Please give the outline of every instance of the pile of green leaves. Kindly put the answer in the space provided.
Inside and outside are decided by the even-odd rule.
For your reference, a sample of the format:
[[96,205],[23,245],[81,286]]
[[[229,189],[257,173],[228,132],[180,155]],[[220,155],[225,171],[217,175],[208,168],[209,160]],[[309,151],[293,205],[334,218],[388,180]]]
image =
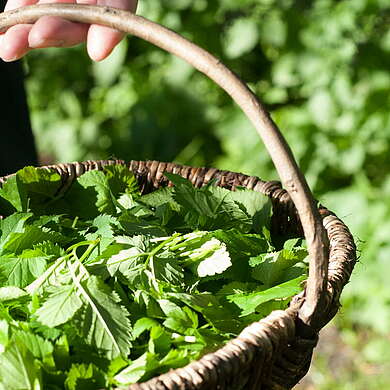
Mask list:
[[247,325],[274,310],[285,308],[290,297],[299,292],[307,270],[304,260],[307,254],[299,239],[287,240],[282,248],[273,247],[268,229],[271,210],[269,199],[259,193],[242,189],[232,192],[210,184],[200,189],[194,188],[190,182],[174,174],[165,174],[175,185],[141,196],[135,177],[125,166],[109,166],[103,171],[90,171],[81,176],[65,193],[61,192],[61,177],[55,172],[27,167],[8,179],[0,190],[0,214],[5,215],[0,224],[0,389],[83,389],[122,386],[145,380],[153,376],[184,365],[217,348],[236,335]]

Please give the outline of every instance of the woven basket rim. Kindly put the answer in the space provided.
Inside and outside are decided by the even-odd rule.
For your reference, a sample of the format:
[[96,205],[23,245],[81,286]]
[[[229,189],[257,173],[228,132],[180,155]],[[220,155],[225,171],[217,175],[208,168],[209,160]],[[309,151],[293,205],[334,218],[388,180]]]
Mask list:
[[[255,389],[261,383],[268,388],[289,388],[297,383],[306,372],[310,364],[311,353],[316,344],[318,331],[337,314],[341,291],[348,281],[356,261],[356,249],[351,233],[341,220],[323,206],[318,206],[330,243],[327,297],[327,311],[322,313],[322,321],[313,325],[310,330],[298,320],[297,312],[305,299],[305,291],[293,297],[289,308],[284,311],[275,311],[265,318],[245,328],[238,337],[232,340],[215,352],[204,356],[199,360],[191,363],[185,367],[170,371],[141,384],[132,385],[127,389],[203,389],[204,383],[215,383],[215,388],[236,388],[226,384],[233,380],[232,373],[238,374],[247,364],[258,360],[259,354],[263,363],[257,363],[260,375],[251,376],[244,388]],[[100,170],[109,165],[120,164],[128,167],[142,184],[152,190],[169,183],[162,173],[167,172],[177,173],[188,179],[196,186],[200,186],[215,178],[217,185],[233,189],[239,185],[263,193],[272,200],[274,211],[278,209],[283,224],[288,223],[300,224],[294,206],[287,192],[283,189],[278,181],[264,181],[257,177],[229,171],[224,171],[213,168],[204,168],[154,161],[131,161],[127,163],[122,160],[90,160],[88,161],[44,166],[38,168],[58,171],[63,181],[62,189],[66,190],[77,177],[89,170]],[[286,356],[295,353],[290,349],[294,345],[306,344],[304,367],[301,362],[292,362],[292,356],[287,360]],[[225,387],[220,385],[221,375],[226,375]],[[9,178],[15,174],[0,178],[0,186]],[[288,378],[283,378],[288,370],[292,371]]]

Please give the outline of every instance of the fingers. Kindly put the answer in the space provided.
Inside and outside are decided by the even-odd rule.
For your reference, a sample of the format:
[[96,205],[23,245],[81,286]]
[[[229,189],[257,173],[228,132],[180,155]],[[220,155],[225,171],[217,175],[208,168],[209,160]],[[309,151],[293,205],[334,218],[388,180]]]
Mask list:
[[[31,29],[31,25],[18,25],[12,27],[1,37],[0,46],[0,58],[7,62],[14,61],[22,57],[26,54],[29,49],[28,42],[28,36]],[[38,0],[9,0],[5,7],[5,11],[15,9],[24,6],[35,4]]]
[[[57,17],[47,16],[41,18],[35,23],[30,32],[28,41],[31,48],[60,47],[67,47],[76,45],[86,40],[88,26],[83,24],[75,23]],[[53,3],[74,3],[74,0],[40,0],[38,4]]]
[[5,62],[9,62],[14,61],[24,56],[28,52],[29,48],[28,41],[28,37],[32,26],[28,24],[23,24],[19,25],[12,26],[1,38],[0,49],[0,56]]
[[39,19],[32,27],[28,37],[28,43],[30,48],[61,47],[68,47],[76,45],[86,40],[89,25],[74,23],[57,17],[49,16],[44,16]]
[[[33,48],[56,47],[68,47],[87,41],[87,48],[90,56],[94,61],[99,61],[107,57],[123,37],[123,34],[113,29],[104,26],[94,25],[89,26],[84,24],[74,23],[57,17],[48,16],[40,18],[34,25],[18,25],[11,28],[1,37],[0,44],[0,57],[5,61],[13,61],[20,58]],[[73,3],[106,5],[111,7],[129,10],[135,12],[137,5],[137,0],[40,0],[39,3]],[[37,0],[9,0],[6,6],[6,11],[20,7],[37,3]]]
[[25,6],[36,4],[39,1],[37,0],[8,0],[8,2],[6,4],[4,11],[7,11]]
[[[116,45],[120,42],[124,35],[124,34],[108,27],[96,25],[91,25],[88,32],[87,43],[87,48],[89,56],[96,61],[100,61],[106,58],[112,51]],[[114,8],[125,9],[135,13],[137,6],[137,0],[97,0],[98,5],[103,5],[110,6]],[[96,0],[76,0],[79,2],[88,3],[90,4]]]

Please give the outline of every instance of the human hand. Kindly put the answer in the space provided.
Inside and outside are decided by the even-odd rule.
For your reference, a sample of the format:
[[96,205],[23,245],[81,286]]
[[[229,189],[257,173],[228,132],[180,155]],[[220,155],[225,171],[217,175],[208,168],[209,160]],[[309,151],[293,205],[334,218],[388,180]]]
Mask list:
[[[70,47],[86,41],[88,54],[93,60],[98,61],[102,60],[107,57],[123,37],[122,33],[106,26],[92,25],[71,22],[62,18],[51,16],[43,16],[34,24],[21,24],[11,27],[5,34],[0,36],[0,58],[7,62],[14,61],[22,57],[31,49],[51,47]],[[135,12],[138,0],[8,0],[5,11],[29,5],[48,3],[71,3],[103,5]]]

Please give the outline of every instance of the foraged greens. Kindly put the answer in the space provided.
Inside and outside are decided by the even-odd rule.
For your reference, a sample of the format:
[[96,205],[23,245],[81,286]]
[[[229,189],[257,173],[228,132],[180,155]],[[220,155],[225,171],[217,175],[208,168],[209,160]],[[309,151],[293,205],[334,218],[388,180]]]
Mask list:
[[271,210],[269,199],[259,193],[242,189],[232,192],[211,184],[199,189],[178,175],[166,174],[174,185],[141,196],[135,177],[125,166],[107,166],[103,171],[89,171],[76,180],[64,194],[61,190],[61,179],[57,172],[27,167],[8,179],[0,190],[0,214],[5,216],[0,223],[0,389],[93,389],[125,386],[184,365],[208,352],[213,351],[235,336],[247,325],[276,309],[285,308],[290,297],[299,292],[307,270],[305,259],[307,253],[299,239],[289,239],[281,249],[273,247],[268,229]]

